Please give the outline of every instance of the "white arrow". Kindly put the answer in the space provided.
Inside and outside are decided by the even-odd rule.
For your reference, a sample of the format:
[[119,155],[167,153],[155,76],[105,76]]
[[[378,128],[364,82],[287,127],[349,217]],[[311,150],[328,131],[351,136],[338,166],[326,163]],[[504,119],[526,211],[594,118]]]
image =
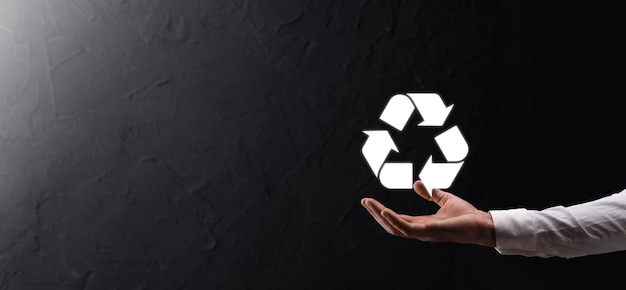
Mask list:
[[411,99],[407,95],[401,94],[397,94],[390,98],[385,108],[381,114],[380,119],[393,127],[401,132],[404,128],[415,108]]
[[378,177],[379,171],[381,168],[391,149],[398,153],[397,148],[388,132],[385,130],[372,130],[368,131],[362,131],[369,136],[362,148],[362,153],[375,175]]
[[423,121],[417,126],[443,126],[452,109],[454,105],[453,104],[447,107],[446,107],[441,98],[438,94],[434,93],[409,93],[408,96],[410,97],[423,119]]
[[435,137],[435,140],[447,161],[452,162],[456,162],[464,160],[467,155],[469,151],[468,145],[460,131],[456,125],[441,133]]
[[456,176],[463,164],[463,162],[447,163],[432,163],[432,154],[427,161],[419,174],[419,177],[422,181],[430,194],[432,195],[432,188],[445,189],[450,187]]
[[412,163],[385,163],[380,171],[380,175],[379,179],[382,185],[389,189],[411,189],[413,186],[413,167]]

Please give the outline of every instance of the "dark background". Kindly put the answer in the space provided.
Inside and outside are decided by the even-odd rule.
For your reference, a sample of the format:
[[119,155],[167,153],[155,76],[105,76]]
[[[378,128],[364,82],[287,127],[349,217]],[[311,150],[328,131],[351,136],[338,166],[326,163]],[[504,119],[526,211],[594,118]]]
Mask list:
[[[455,105],[447,124],[457,124],[470,144],[470,155],[450,190],[482,209],[522,207],[537,209],[586,201],[623,189],[625,174],[623,94],[624,48],[621,9],[604,4],[509,1],[350,1],[236,0],[192,1],[27,1],[9,0],[0,2],[0,289],[546,289],[573,285],[607,289],[624,283],[621,269],[626,253],[621,252],[573,259],[502,256],[493,249],[461,244],[433,244],[391,236],[384,232],[358,203],[363,196],[373,196],[399,212],[421,215],[437,209],[408,190],[385,190],[371,173],[360,151],[367,137],[361,131],[386,127],[377,118],[391,95],[402,92],[434,91],[440,93],[446,103]],[[417,130],[417,113],[403,134],[392,135],[401,152],[388,158],[421,162],[433,151],[435,129]]]

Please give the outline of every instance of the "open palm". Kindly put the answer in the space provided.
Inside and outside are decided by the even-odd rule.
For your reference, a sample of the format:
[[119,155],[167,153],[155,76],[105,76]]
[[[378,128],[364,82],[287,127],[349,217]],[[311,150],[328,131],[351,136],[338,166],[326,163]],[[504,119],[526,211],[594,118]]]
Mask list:
[[396,213],[373,198],[362,198],[361,203],[381,226],[390,234],[403,237],[416,239],[429,242],[451,242],[482,245],[491,247],[495,246],[495,233],[490,213],[476,209],[473,205],[451,193],[434,188],[431,196],[422,182],[418,180],[414,184],[414,191],[423,198],[435,202],[440,208],[434,215],[428,215],[414,216]]

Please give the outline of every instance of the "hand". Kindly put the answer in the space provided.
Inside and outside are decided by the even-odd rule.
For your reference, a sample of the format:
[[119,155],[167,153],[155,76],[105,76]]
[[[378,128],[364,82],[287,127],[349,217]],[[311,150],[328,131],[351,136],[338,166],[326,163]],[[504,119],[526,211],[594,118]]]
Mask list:
[[422,182],[418,180],[413,185],[415,192],[425,199],[437,203],[440,208],[434,215],[412,216],[397,213],[371,198],[362,198],[361,203],[381,226],[390,234],[397,236],[416,239],[429,242],[451,242],[495,247],[495,232],[491,215],[487,212],[476,209],[473,205],[451,193],[436,189],[432,189],[432,198]]

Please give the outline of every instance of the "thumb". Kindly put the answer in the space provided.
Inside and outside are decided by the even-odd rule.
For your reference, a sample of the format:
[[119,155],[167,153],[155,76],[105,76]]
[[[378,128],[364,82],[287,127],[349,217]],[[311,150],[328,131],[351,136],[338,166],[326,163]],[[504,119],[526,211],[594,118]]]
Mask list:
[[418,180],[414,182],[413,187],[414,191],[423,198],[430,201],[432,198],[431,194],[430,194],[421,180]]
[[450,194],[446,192],[436,188],[432,188],[432,196],[428,191],[424,184],[421,180],[417,180],[413,186],[415,192],[423,198],[427,200],[432,201],[436,203],[440,206],[443,206],[447,200]]

